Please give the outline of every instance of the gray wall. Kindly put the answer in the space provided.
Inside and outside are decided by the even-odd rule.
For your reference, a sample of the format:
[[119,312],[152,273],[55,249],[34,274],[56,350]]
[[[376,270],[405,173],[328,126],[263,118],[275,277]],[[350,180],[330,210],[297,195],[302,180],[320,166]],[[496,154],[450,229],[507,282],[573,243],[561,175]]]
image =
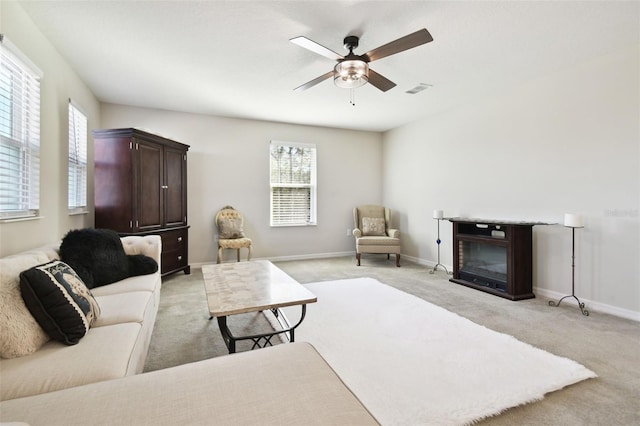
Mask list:
[[[13,253],[53,242],[61,238],[69,229],[85,227],[93,223],[93,189],[91,183],[88,194],[89,214],[70,216],[67,209],[68,137],[68,103],[70,98],[87,114],[89,129],[97,127],[100,108],[97,99],[33,23],[17,2],[4,2],[0,3],[0,27],[7,38],[43,72],[41,83],[41,157],[40,184],[40,218],[26,221],[0,223],[0,256]],[[91,159],[93,152],[90,144],[88,154]],[[93,168],[91,164],[89,174]]]
[[[189,219],[191,226],[190,257],[193,264],[215,260],[213,216],[222,205],[232,204],[245,214],[247,232],[254,240],[256,257],[277,258],[325,256],[353,252],[353,239],[344,235],[351,226],[351,207],[361,203],[383,203],[394,209],[394,223],[403,233],[403,255],[428,265],[436,262],[436,222],[431,218],[433,209],[444,209],[447,216],[461,215],[506,219],[520,219],[562,222],[563,213],[582,213],[587,227],[577,231],[576,294],[596,307],[618,315],[640,319],[640,209],[639,46],[597,58],[515,86],[512,90],[385,133],[371,133],[197,115],[101,104],[15,2],[0,2],[1,31],[45,73],[42,82],[42,126],[41,219],[0,224],[0,257],[57,240],[70,229],[93,225],[93,173],[89,169],[89,215],[69,216],[67,212],[67,102],[70,97],[88,113],[89,129],[136,126],[191,144],[189,159]],[[269,228],[268,222],[268,144],[271,139],[316,143],[318,147],[318,227]],[[538,296],[560,297],[570,292],[571,231],[558,225],[534,227],[534,283]],[[451,266],[451,226],[442,222],[442,262]],[[90,142],[89,157],[94,153]]]
[[[382,136],[378,133],[343,130],[173,112],[108,104],[103,103],[101,121],[104,128],[137,127],[171,138],[191,146],[188,156],[188,211],[190,230],[190,263],[197,264],[215,261],[217,249],[213,219],[218,209],[229,204],[244,213],[246,234],[253,240],[254,258],[296,258],[326,256],[355,252],[353,237],[346,237],[346,228],[353,228],[352,209],[358,203],[381,203]],[[294,227],[269,227],[269,144],[271,140],[313,143],[317,145],[318,183],[318,226]],[[235,254],[228,250],[227,259]]]
[[[433,209],[443,209],[446,216],[456,216],[543,221],[561,223],[565,213],[579,213],[585,217],[585,228],[576,230],[576,295],[600,308],[619,315],[640,319],[640,239],[639,210],[640,206],[639,49],[636,45],[515,86],[509,91],[385,133],[383,145],[384,170],[383,201],[400,212],[404,254],[432,262],[436,257],[436,221],[432,219]],[[534,283],[537,294],[556,298],[571,293],[571,230],[562,226],[535,226],[534,231]],[[451,223],[443,221],[441,232],[443,242],[441,248],[442,263],[452,265]]]

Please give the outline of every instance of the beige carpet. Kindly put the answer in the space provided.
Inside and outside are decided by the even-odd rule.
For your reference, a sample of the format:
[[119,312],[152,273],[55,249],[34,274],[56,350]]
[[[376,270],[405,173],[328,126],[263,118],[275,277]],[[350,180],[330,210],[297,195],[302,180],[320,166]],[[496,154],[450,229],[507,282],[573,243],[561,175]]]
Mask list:
[[[547,395],[541,401],[512,408],[498,416],[486,419],[480,423],[495,426],[530,425],[534,426],[633,425],[640,423],[640,323],[600,313],[586,305],[592,315],[584,317],[573,303],[564,303],[558,308],[549,307],[544,297],[514,302],[451,283],[442,271],[432,275],[429,267],[404,260],[399,269],[383,255],[363,256],[362,266],[355,267],[355,256],[319,259],[273,262],[300,283],[307,283],[364,277],[371,277],[471,320],[496,331],[514,336],[519,340],[550,352],[576,361],[598,374],[598,379],[584,381]],[[160,306],[145,369],[149,371],[227,354],[215,321],[209,321],[200,268],[192,268],[191,276],[179,273],[163,278]],[[238,318],[239,328],[247,327],[254,331],[264,326],[258,317]],[[572,283],[567,283],[569,293]]]

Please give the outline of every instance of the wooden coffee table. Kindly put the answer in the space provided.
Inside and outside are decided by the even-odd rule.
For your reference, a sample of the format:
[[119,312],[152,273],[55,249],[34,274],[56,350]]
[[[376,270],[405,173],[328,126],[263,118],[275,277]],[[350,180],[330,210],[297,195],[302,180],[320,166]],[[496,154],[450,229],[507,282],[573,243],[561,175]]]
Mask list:
[[[252,349],[271,346],[271,338],[276,335],[281,334],[288,336],[290,342],[294,342],[294,331],[302,322],[306,314],[306,304],[317,302],[316,296],[284,272],[268,261],[252,261],[246,262],[203,265],[202,269],[207,300],[211,319],[216,316],[223,339],[230,353],[235,353],[237,340],[250,340],[254,342]],[[282,328],[269,333],[241,336],[234,336],[227,325],[227,317],[231,315],[260,311],[271,310]],[[278,308],[301,305],[301,318],[295,325],[291,326],[287,318]]]

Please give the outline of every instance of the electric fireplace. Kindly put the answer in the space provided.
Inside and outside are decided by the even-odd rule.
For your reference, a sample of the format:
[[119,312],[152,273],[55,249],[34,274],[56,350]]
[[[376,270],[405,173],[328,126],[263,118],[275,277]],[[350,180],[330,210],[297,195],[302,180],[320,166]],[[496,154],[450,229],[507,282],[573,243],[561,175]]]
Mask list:
[[461,240],[459,243],[459,274],[461,279],[472,282],[479,285],[505,292],[507,289],[507,246],[497,245]]
[[453,225],[453,278],[449,281],[512,300],[521,300],[535,297],[532,291],[532,227],[537,224],[543,224],[538,222],[522,222],[487,220],[467,218],[450,218]]

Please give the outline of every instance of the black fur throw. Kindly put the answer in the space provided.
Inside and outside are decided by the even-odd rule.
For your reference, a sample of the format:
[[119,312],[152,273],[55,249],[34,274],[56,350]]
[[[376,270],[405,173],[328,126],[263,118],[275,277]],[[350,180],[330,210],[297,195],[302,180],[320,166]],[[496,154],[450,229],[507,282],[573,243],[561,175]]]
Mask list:
[[117,233],[111,230],[86,228],[71,231],[63,238],[60,248],[60,254],[61,260],[71,267],[80,277],[89,289],[113,283],[132,276],[143,275],[153,273],[159,269],[155,260],[147,256],[141,255],[126,255],[120,237]]

